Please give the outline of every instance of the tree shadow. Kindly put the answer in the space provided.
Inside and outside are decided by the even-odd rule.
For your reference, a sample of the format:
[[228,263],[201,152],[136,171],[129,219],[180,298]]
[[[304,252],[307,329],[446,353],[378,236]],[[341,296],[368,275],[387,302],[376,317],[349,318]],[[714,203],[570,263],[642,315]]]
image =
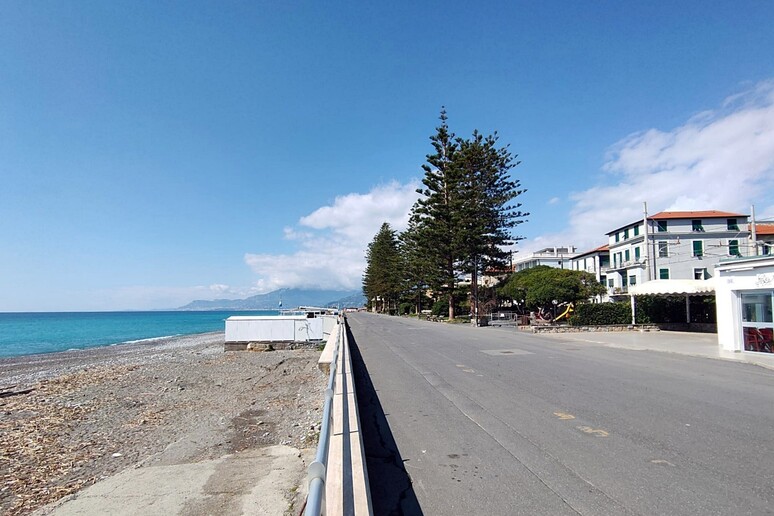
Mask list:
[[423,514],[413,489],[411,480],[404,466],[403,460],[394,439],[377,394],[351,331],[347,328],[361,429],[369,481],[373,513],[377,515],[402,516],[422,516]]

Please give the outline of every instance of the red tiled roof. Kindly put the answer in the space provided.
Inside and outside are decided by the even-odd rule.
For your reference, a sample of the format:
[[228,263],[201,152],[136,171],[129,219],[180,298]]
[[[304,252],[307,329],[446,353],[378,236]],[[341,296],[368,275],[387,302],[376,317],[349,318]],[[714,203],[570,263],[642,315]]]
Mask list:
[[733,218],[740,217],[747,217],[747,215],[735,213],[712,210],[707,210],[705,211],[663,211],[650,216],[648,218],[654,220],[677,219],[711,218],[724,218],[729,217]]
[[774,224],[764,224],[756,223],[756,235],[774,235]]
[[602,252],[609,251],[609,244],[605,244],[596,248],[583,253],[579,254],[574,257],[574,259],[598,252]]

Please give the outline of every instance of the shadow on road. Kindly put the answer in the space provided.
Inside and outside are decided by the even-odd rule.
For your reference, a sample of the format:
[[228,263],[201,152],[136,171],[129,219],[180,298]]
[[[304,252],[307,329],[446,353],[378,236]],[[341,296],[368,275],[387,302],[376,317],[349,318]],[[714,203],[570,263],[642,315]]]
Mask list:
[[361,428],[366,460],[374,515],[407,516],[419,516],[423,514],[415,495],[410,478],[406,470],[377,395],[352,333],[347,327]]

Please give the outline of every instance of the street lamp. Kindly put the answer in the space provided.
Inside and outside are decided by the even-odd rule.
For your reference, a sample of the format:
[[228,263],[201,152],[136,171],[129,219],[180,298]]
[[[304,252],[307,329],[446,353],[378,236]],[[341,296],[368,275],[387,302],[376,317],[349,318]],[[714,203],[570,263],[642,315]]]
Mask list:
[[552,302],[553,306],[553,319],[555,322],[556,318],[556,311],[558,302],[557,300],[553,300]]

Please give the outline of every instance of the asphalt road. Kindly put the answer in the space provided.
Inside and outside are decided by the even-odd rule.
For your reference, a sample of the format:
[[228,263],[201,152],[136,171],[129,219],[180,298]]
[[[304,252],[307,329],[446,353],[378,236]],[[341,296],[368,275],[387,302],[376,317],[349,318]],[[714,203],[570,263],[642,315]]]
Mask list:
[[523,333],[511,329],[477,328],[360,313],[348,315],[356,364],[357,388],[375,514],[503,515],[744,514],[774,514],[774,371],[750,365],[659,352],[622,350]]

